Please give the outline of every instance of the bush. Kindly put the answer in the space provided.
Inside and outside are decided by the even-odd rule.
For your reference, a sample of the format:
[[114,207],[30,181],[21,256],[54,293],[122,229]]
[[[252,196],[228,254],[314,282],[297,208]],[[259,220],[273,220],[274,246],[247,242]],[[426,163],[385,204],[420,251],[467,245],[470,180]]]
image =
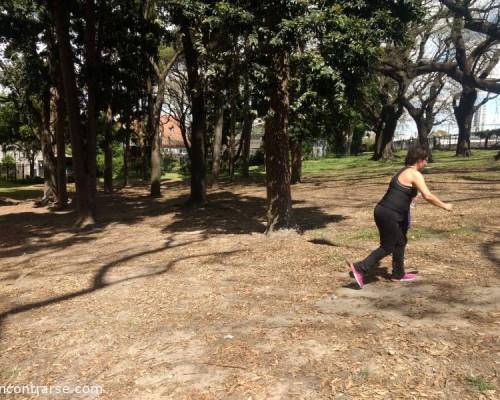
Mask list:
[[175,157],[169,154],[164,154],[163,157],[162,162],[163,160],[162,172],[171,172],[175,170],[179,165],[179,160]]
[[17,179],[16,182],[22,184],[43,184],[44,182],[44,178],[36,176],[33,178],[31,178]]
[[15,159],[10,155],[5,155],[2,160],[1,165],[7,167],[12,167],[16,165]]
[[362,151],[367,152],[373,152],[375,149],[375,140],[370,138],[364,138],[362,144],[361,149],[362,147]]
[[191,171],[191,162],[189,157],[187,156],[179,158],[179,167],[181,174],[186,175],[190,175]]
[[263,151],[259,149],[254,154],[250,156],[249,163],[250,166],[255,166],[264,165],[265,163],[265,155]]

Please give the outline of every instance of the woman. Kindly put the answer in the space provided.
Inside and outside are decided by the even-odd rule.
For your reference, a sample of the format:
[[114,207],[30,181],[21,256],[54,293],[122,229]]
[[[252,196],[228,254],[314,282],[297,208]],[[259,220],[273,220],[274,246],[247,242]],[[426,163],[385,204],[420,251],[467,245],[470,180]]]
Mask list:
[[408,223],[410,204],[419,191],[423,198],[432,204],[448,211],[452,211],[452,204],[442,202],[439,198],[431,193],[426,184],[421,172],[427,163],[427,152],[425,148],[420,146],[410,146],[405,162],[405,167],[398,172],[391,180],[387,192],[375,208],[374,216],[380,237],[380,247],[369,254],[364,260],[353,263],[348,262],[359,288],[363,288],[363,275],[375,265],[384,257],[392,253],[392,281],[412,281],[417,277],[413,274],[404,272],[404,253],[407,240],[406,235],[408,228]]

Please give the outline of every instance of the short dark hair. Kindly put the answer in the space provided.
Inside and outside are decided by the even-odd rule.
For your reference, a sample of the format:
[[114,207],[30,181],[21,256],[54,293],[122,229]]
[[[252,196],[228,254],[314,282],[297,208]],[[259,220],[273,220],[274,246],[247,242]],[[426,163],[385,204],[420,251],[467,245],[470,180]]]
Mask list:
[[420,145],[410,145],[408,152],[406,156],[405,163],[406,166],[414,165],[416,162],[427,159],[428,155],[428,152],[426,148]]

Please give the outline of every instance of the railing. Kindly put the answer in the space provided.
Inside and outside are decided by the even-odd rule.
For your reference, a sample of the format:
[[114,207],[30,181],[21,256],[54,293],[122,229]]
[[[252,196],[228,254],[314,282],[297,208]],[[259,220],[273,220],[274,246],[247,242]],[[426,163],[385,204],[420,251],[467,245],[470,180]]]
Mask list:
[[[458,142],[458,135],[450,135],[443,137],[433,137],[429,138],[429,144],[431,149],[444,150],[455,150]],[[471,149],[495,149],[500,148],[500,135],[495,135],[488,138],[473,136],[470,139],[470,145]],[[409,139],[397,140],[393,141],[393,150],[406,150],[412,144],[417,142],[417,138],[411,138]]]

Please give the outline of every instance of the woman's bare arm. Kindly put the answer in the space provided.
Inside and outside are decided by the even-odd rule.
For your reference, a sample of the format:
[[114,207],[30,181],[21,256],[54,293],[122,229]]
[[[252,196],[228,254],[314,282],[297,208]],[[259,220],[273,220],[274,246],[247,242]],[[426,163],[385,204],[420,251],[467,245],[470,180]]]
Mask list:
[[443,202],[435,195],[431,193],[425,182],[423,175],[418,171],[414,171],[412,182],[425,200],[432,204],[436,206],[444,209],[448,211],[452,211],[452,204]]

